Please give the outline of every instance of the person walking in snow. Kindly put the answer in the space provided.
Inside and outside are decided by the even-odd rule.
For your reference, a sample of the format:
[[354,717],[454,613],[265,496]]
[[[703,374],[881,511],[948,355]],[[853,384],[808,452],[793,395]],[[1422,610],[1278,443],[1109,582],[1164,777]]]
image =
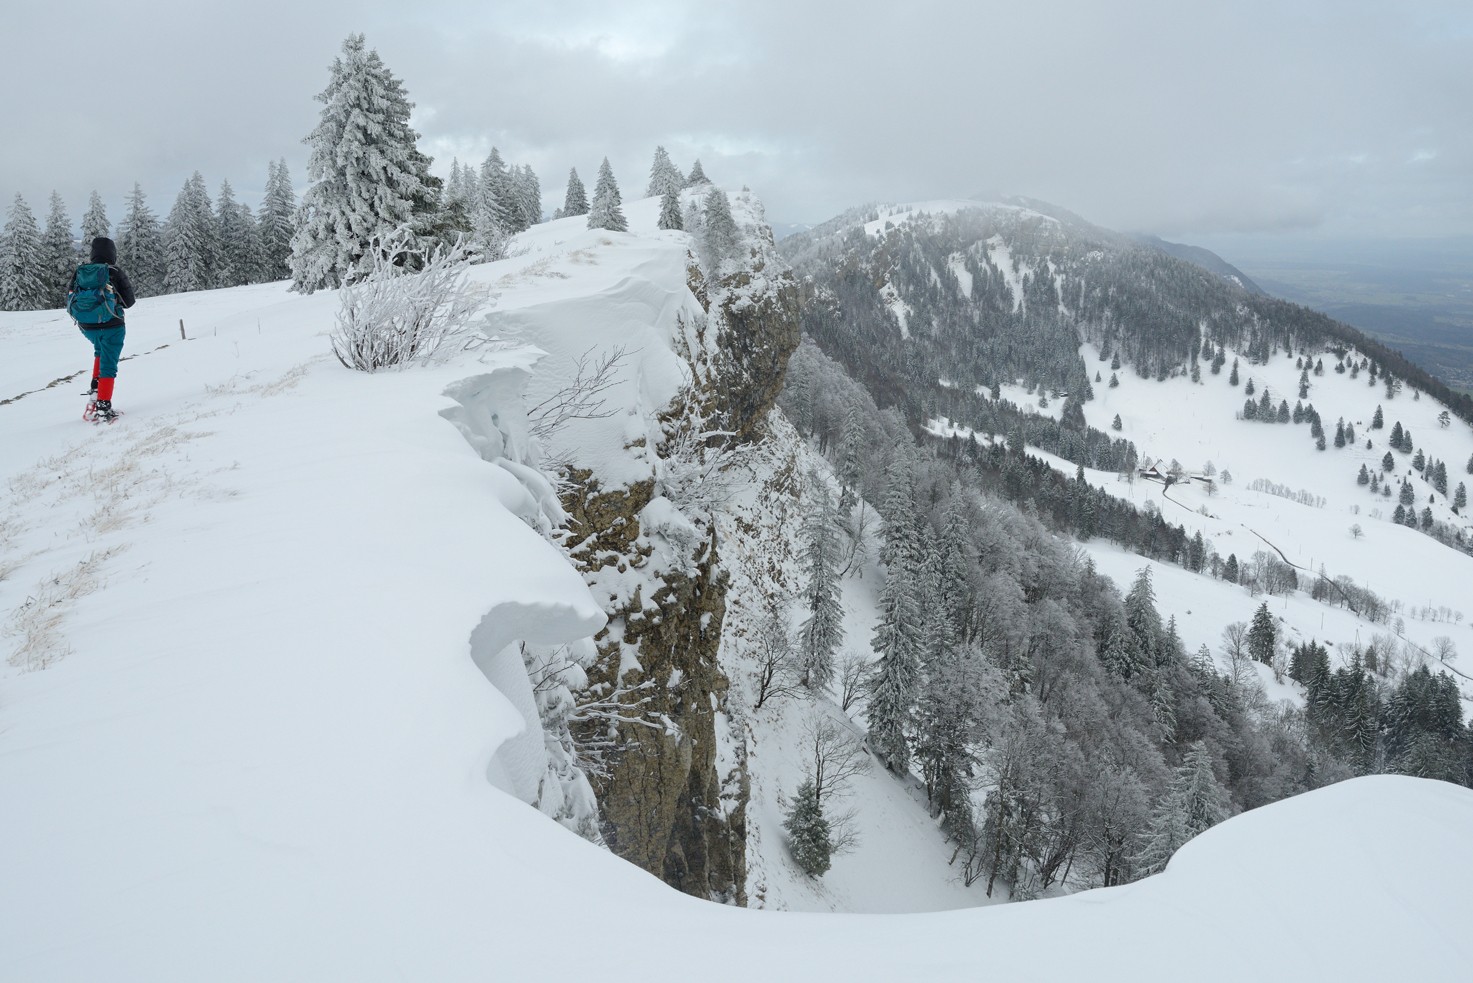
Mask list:
[[89,262],[76,269],[68,298],[67,310],[94,349],[94,362],[89,394],[93,399],[84,418],[111,423],[118,416],[112,407],[115,380],[125,338],[124,310],[135,304],[135,294],[128,277],[117,265],[117,247],[111,238],[100,236],[91,240]]

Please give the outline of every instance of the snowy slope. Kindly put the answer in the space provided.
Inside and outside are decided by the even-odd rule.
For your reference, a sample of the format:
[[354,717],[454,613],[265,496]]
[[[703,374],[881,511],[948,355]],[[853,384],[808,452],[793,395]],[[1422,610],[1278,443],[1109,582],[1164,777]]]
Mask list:
[[[554,518],[529,461],[517,393],[545,391],[544,368],[578,349],[571,332],[617,332],[642,352],[620,384],[631,415],[649,412],[680,378],[668,354],[668,321],[681,304],[685,245],[674,237],[586,233],[573,222],[538,227],[518,257],[476,271],[524,339],[466,354],[442,366],[366,376],[345,371],[326,354],[335,296],[294,297],[279,284],[148,300],[135,310],[116,400],[128,415],[113,428],[80,423],[80,380],[45,386],[87,364],[83,344],[55,312],[0,315],[0,400],[0,438],[0,954],[0,978],[20,980],[505,979],[898,979],[943,977],[1181,979],[1304,978],[1457,980],[1467,975],[1465,884],[1473,866],[1473,792],[1396,777],[1357,780],[1235,818],[1193,842],[1156,879],[1054,901],[909,917],[802,915],[733,910],[687,898],[569,832],[521,800],[540,748],[516,641],[554,643],[587,637],[604,621],[581,579],[533,527]],[[1296,929],[1223,949],[1223,932],[1267,899]],[[653,225],[654,202],[629,207],[636,229]]]
[[[1240,386],[1229,385],[1227,368],[1194,384],[1185,375],[1161,381],[1140,378],[1126,368],[1115,372],[1119,387],[1095,383],[1095,399],[1083,405],[1088,424],[1110,434],[1113,416],[1120,415],[1123,435],[1135,443],[1142,458],[1180,462],[1189,473],[1201,473],[1210,461],[1219,478],[1212,494],[1199,482],[1176,483],[1165,495],[1159,483],[1141,480],[1128,484],[1114,474],[1085,469],[1087,482],[1142,508],[1157,508],[1168,521],[1200,534],[1224,559],[1233,553],[1244,564],[1260,550],[1275,556],[1274,546],[1296,566],[1348,577],[1388,600],[1396,611],[1390,624],[1365,621],[1346,609],[1315,603],[1304,591],[1268,598],[1171,564],[1154,563],[1099,539],[1082,545],[1101,569],[1126,590],[1138,569],[1150,565],[1162,617],[1175,613],[1189,651],[1204,643],[1217,652],[1223,626],[1248,619],[1264,599],[1295,643],[1312,638],[1328,645],[1336,662],[1349,660],[1351,647],[1394,632],[1399,617],[1403,637],[1428,650],[1439,636],[1451,639],[1460,653],[1473,653],[1473,558],[1390,520],[1398,499],[1374,495],[1355,481],[1361,464],[1378,474],[1393,424],[1401,421],[1428,455],[1447,461],[1450,492],[1460,481],[1473,484],[1463,467],[1473,453],[1473,430],[1456,418],[1444,429],[1436,419],[1445,407],[1427,395],[1416,399],[1409,390],[1388,401],[1383,386],[1333,372],[1334,358],[1327,355],[1324,375],[1313,376],[1308,401],[1320,412],[1330,439],[1325,452],[1317,451],[1305,425],[1281,425],[1239,420],[1247,381],[1252,378],[1259,395],[1267,385],[1275,401],[1296,403],[1300,374],[1293,358],[1280,354],[1266,366],[1240,361]],[[1435,516],[1473,531],[1411,467],[1411,456],[1393,450],[1395,480],[1410,477],[1421,509],[1432,495]],[[1250,488],[1256,478],[1305,493],[1319,507]],[[1355,426],[1357,441],[1341,450],[1333,446],[1335,421],[1341,417]],[[1107,380],[1112,372],[1091,345],[1080,349],[1087,367]],[[1004,387],[1004,397],[1036,410],[1036,398],[1015,387]],[[1075,464],[1032,448],[1030,452],[1073,477]],[[1271,696],[1292,696],[1288,689],[1274,685],[1266,667],[1263,676]],[[1383,409],[1384,428],[1368,429],[1377,405]],[[1466,698],[1473,702],[1473,682],[1461,679]],[[1232,474],[1231,484],[1220,481],[1223,470]],[[1301,570],[1301,583],[1307,590],[1310,578]],[[937,433],[956,430],[938,422]]]

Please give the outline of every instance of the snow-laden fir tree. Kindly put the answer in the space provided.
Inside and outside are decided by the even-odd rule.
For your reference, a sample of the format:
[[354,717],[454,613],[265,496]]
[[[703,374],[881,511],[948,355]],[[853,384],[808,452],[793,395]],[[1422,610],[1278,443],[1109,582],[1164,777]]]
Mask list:
[[685,185],[685,178],[672,162],[668,153],[663,146],[656,146],[645,197],[649,198],[658,197],[663,198],[672,190],[678,193]]
[[519,165],[512,170],[512,192],[517,217],[514,226],[516,231],[522,231],[542,222],[542,205],[540,183],[533,169],[528,165]]
[[703,201],[703,217],[702,242],[704,249],[704,257],[711,272],[717,272],[725,261],[736,255],[740,241],[740,233],[731,211],[729,199],[720,188],[712,186]]
[[623,232],[629,229],[621,207],[621,195],[608,160],[606,156],[601,163],[587,221],[588,228]]
[[238,206],[239,219],[243,233],[242,237],[243,249],[241,265],[247,272],[247,283],[259,283],[265,281],[265,253],[259,224],[250,207],[241,202]]
[[0,310],[11,311],[45,310],[51,297],[52,291],[42,249],[41,236],[33,214],[21,195],[16,193],[0,236]]
[[888,566],[879,600],[880,619],[871,646],[878,657],[870,682],[870,746],[889,769],[903,774],[908,768],[910,752],[907,741],[920,674],[923,620],[917,592],[923,544],[918,537],[918,520],[911,491],[908,461],[900,454],[891,468],[886,499],[886,542],[882,558]]
[[267,282],[285,279],[291,276],[292,239],[296,230],[297,202],[285,158],[269,164],[267,181],[258,219],[258,226],[262,255],[261,279]]
[[149,206],[141,185],[136,183],[126,202],[124,214],[118,225],[117,243],[119,264],[127,273],[138,297],[154,296],[163,293],[166,267],[164,237],[157,218]]
[[657,223],[658,229],[680,231],[685,227],[682,215],[679,190],[671,189],[665,192],[661,199],[661,208]]
[[94,190],[90,195],[88,208],[82,219],[82,228],[81,249],[84,254],[89,253],[91,241],[96,237],[107,237],[111,235],[111,224],[107,216],[105,205],[99,193]]
[[48,216],[41,242],[41,248],[43,269],[42,274],[48,287],[48,307],[63,307],[79,261],[71,225],[63,200],[54,190],[50,197]]
[[685,182],[685,187],[696,187],[705,184],[711,183],[705,174],[700,160],[696,159],[693,164],[692,168],[688,177]]
[[784,825],[789,837],[789,846],[794,860],[802,871],[814,877],[820,876],[830,868],[833,849],[830,826],[823,813],[813,779],[806,776],[796,794]]
[[1135,861],[1144,876],[1163,870],[1173,854],[1186,842],[1225,819],[1232,813],[1228,794],[1217,781],[1211,755],[1204,742],[1199,740],[1193,744],[1175,773],[1170,786],[1157,806]]
[[810,508],[803,525],[802,563],[806,579],[801,596],[805,617],[799,630],[797,655],[801,682],[811,690],[820,693],[826,691],[834,678],[836,654],[844,639],[843,612],[840,601],[841,587],[838,576],[839,558],[837,517],[828,487],[818,475],[811,475],[808,481]]
[[487,158],[483,161],[475,188],[474,204],[471,216],[474,244],[488,261],[505,257],[506,243],[513,231],[511,224],[511,186],[509,174],[498,149],[493,147]]
[[863,444],[865,437],[862,420],[858,406],[851,402],[846,409],[841,432],[837,470],[841,491],[839,502],[840,515],[847,516],[858,500],[860,482],[863,470]]
[[570,168],[565,194],[565,198],[561,213],[562,217],[572,217],[588,214],[589,206],[585,187],[577,173],[576,168]]
[[176,198],[164,228],[165,264],[164,291],[170,293],[208,289],[213,286],[218,255],[217,225],[203,177],[196,171],[186,182]]
[[1125,600],[1125,623],[1134,638],[1137,648],[1147,665],[1155,664],[1162,642],[1162,627],[1160,617],[1154,603],[1155,599],[1150,566],[1145,566],[1139,571]]
[[251,240],[255,231],[247,224],[228,180],[223,180],[216,201],[216,241],[218,246],[217,261],[212,287],[233,287],[253,282],[254,270],[251,265],[257,250]]
[[406,226],[422,235],[437,200],[436,182],[429,175],[430,160],[417,150],[418,134],[409,124],[412,105],[400,80],[383,64],[376,51],[367,50],[363,34],[354,34],[343,41],[342,54],[331,66],[328,87],[316,97],[324,104],[319,123],[309,136],[308,187],[302,198],[299,224],[292,241],[293,288],[304,293],[338,286],[359,276],[371,241]]

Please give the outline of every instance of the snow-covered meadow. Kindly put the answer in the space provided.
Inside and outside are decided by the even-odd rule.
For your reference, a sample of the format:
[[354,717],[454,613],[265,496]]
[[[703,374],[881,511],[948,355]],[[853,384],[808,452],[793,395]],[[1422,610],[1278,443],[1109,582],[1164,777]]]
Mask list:
[[[625,344],[633,353],[615,393],[623,414],[584,423],[568,452],[616,470],[631,418],[656,411],[681,380],[672,327],[687,304],[684,238],[653,231],[657,201],[630,205],[631,235],[585,231],[578,219],[539,226],[518,242],[515,258],[476,269],[474,279],[496,293],[487,330],[502,340],[439,365],[365,375],[343,370],[327,352],[337,297],[297,297],[278,284],[143,300],[132,313],[116,400],[127,416],[110,428],[80,422],[87,348],[59,311],[0,316],[0,978],[20,980],[503,979],[925,979],[949,976],[1237,980],[1245,978],[1462,979],[1467,967],[1465,884],[1473,866],[1473,792],[1437,783],[1386,777],[1350,782],[1234,818],[1185,847],[1164,874],[1133,885],[1044,902],[904,917],[747,912],[691,899],[576,836],[523,801],[542,744],[516,642],[569,643],[597,631],[605,618],[580,576],[534,527],[557,518],[535,471],[521,414],[589,344]],[[875,911],[900,861],[893,849],[863,871],[835,869],[828,889]],[[823,908],[824,899],[778,883],[773,801],[754,805],[774,902]],[[788,719],[757,744],[754,786],[789,787],[793,758],[779,750],[797,722]],[[874,602],[850,591],[851,640],[866,640]],[[1283,931],[1243,928],[1269,897]],[[900,789],[881,816],[916,822]]]

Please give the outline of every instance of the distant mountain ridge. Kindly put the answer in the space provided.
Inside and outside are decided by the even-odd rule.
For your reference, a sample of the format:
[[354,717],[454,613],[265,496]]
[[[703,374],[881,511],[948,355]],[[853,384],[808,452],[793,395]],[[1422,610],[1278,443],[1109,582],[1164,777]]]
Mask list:
[[1134,237],[1139,242],[1182,260],[1193,263],[1254,294],[1266,296],[1267,292],[1240,270],[1212,251],[1203,247],[1167,241],[1153,235],[1141,234]]

